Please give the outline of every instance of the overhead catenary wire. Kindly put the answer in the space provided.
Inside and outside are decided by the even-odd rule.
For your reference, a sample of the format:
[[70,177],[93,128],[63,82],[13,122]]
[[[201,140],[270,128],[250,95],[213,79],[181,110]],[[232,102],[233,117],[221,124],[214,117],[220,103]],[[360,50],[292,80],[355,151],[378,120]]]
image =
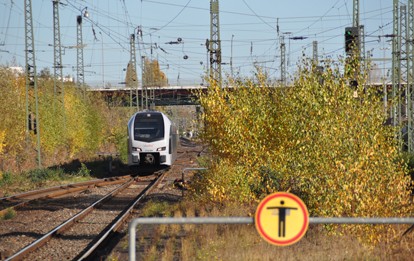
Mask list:
[[[187,72],[192,75],[200,74],[199,68],[195,68],[194,64],[205,61],[206,55],[204,44],[207,37],[203,37],[196,33],[202,31],[208,32],[209,27],[208,20],[204,19],[196,20],[190,23],[182,22],[184,17],[189,14],[183,10],[194,12],[209,12],[207,5],[202,5],[195,1],[184,0],[175,2],[156,0],[134,1],[135,10],[127,7],[128,1],[90,1],[80,0],[66,1],[62,0],[66,5],[62,10],[73,14],[65,20],[69,22],[61,25],[63,45],[72,45],[75,25],[73,16],[79,15],[81,8],[88,5],[93,23],[85,23],[87,51],[87,56],[90,64],[98,64],[91,32],[91,27],[102,32],[107,39],[104,44],[104,51],[109,53],[119,53],[115,60],[121,65],[129,50],[129,32],[133,32],[137,25],[141,25],[145,34],[144,39],[162,48],[153,49],[154,57],[159,57],[161,62],[171,65],[169,72],[176,73],[173,63],[178,67],[182,77]],[[311,46],[310,40],[318,39],[322,56],[326,53],[333,54],[337,52],[340,54],[343,43],[343,26],[349,23],[349,11],[347,14],[347,1],[334,1],[320,16],[316,13],[309,13],[283,16],[276,12],[272,15],[262,15],[257,6],[250,5],[249,12],[241,12],[227,8],[220,8],[220,13],[232,19],[222,19],[221,28],[221,36],[235,34],[234,45],[235,51],[233,59],[237,64],[252,58],[249,54],[249,48],[252,42],[254,47],[253,58],[250,62],[257,60],[266,60],[262,57],[277,55],[278,41],[275,32],[277,18],[285,31],[297,32],[304,29],[303,34],[310,39],[303,41],[292,41],[289,54],[293,56],[299,55],[306,48]],[[388,4],[384,5],[381,0],[380,6],[372,6],[370,10],[362,10],[361,15],[364,21],[381,24],[383,29],[366,27],[366,37],[374,37],[386,34],[390,27],[385,25],[390,22],[388,16],[393,10]],[[164,39],[173,40],[186,34],[184,51],[188,54],[189,59],[184,61],[182,57],[182,47],[175,51],[174,46],[164,45]],[[172,9],[169,16],[157,17],[155,12],[150,18],[145,11],[150,5],[155,7]],[[51,29],[51,24],[45,23],[36,9],[35,23],[37,35]],[[14,42],[23,42],[23,38],[17,38],[13,31],[20,29],[17,24],[10,22],[8,33],[8,38]],[[51,39],[36,37],[36,43],[43,47],[38,49],[49,53]],[[51,12],[50,0],[43,0],[38,2],[43,16]],[[223,57],[227,57],[226,52],[230,45],[230,37],[222,37],[223,49]],[[23,12],[19,11],[21,4],[14,1],[13,16],[22,16]],[[67,53],[63,62],[70,67],[71,63],[69,55],[71,51],[67,49]],[[144,45],[142,52],[148,56],[152,45]],[[233,17],[242,16],[241,23],[232,22]],[[251,4],[247,0],[239,1],[242,6]],[[6,30],[6,19],[3,19],[3,27],[2,33]],[[14,45],[15,53],[19,53],[19,45]],[[3,57],[11,57],[13,54],[4,54]],[[150,28],[162,28],[162,30],[150,30]],[[376,42],[371,42],[370,46],[375,46]],[[39,58],[47,62],[47,58]],[[9,0],[6,5],[11,6]],[[7,48],[13,49],[8,44]]]

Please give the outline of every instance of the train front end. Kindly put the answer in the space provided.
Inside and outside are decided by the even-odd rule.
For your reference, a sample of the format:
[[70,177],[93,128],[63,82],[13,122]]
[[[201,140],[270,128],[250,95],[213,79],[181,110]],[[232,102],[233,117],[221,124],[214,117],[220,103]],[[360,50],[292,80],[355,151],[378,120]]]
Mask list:
[[171,140],[171,130],[172,123],[164,114],[154,111],[137,112],[130,120],[128,124],[128,166],[151,165],[171,165],[174,159],[172,151]]

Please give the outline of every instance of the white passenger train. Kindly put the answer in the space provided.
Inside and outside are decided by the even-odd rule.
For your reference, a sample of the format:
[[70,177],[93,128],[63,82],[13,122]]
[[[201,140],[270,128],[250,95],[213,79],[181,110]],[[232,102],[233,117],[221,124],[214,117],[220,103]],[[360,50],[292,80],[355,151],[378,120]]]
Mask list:
[[163,113],[156,111],[141,111],[134,114],[130,119],[128,123],[128,166],[151,165],[158,165],[171,166],[175,160],[177,155],[177,150],[179,138],[177,129],[173,122]]

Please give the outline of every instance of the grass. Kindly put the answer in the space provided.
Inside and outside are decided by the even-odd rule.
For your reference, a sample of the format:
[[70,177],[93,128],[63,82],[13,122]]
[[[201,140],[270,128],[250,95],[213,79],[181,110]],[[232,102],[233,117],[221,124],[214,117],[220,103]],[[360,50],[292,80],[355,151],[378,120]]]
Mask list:
[[7,208],[7,209],[0,211],[0,220],[6,220],[13,219],[16,215],[16,211],[12,208]]
[[[144,260],[282,260],[412,260],[414,249],[414,232],[390,243],[382,243],[376,246],[368,246],[361,244],[355,236],[349,235],[334,235],[326,230],[323,225],[311,225],[306,234],[298,243],[285,247],[273,246],[260,237],[254,225],[185,225],[180,228],[176,225],[172,226],[165,225],[139,228],[140,239],[136,242],[145,249]],[[157,213],[168,213],[168,216],[180,217],[185,216],[189,217],[196,216],[246,216],[252,209],[232,206],[224,208],[208,207],[202,207],[190,202],[184,202],[165,205],[158,202],[150,202],[145,208],[150,209],[158,209]],[[407,226],[396,226],[395,228],[401,236]],[[155,203],[156,207],[150,205]]]
[[19,193],[44,187],[54,186],[59,184],[80,182],[85,181],[91,179],[90,170],[82,163],[81,166],[78,170],[71,172],[66,172],[60,168],[50,168],[36,169],[26,172],[17,174],[9,172],[1,173],[0,178],[0,197]]
[[168,216],[170,211],[171,211],[170,204],[166,202],[156,200],[152,200],[147,204],[146,204],[144,209],[142,211],[142,216],[147,217],[164,216]]

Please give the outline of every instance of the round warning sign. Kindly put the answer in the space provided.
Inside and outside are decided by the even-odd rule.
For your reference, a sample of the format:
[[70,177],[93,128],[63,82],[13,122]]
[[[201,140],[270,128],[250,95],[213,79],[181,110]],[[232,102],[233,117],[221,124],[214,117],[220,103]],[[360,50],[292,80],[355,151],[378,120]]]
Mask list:
[[260,202],[255,215],[255,225],[261,237],[273,245],[285,246],[293,244],[298,241],[303,237],[307,230],[309,222],[309,215],[306,206],[300,198],[293,194],[284,192],[279,192],[269,195]]

